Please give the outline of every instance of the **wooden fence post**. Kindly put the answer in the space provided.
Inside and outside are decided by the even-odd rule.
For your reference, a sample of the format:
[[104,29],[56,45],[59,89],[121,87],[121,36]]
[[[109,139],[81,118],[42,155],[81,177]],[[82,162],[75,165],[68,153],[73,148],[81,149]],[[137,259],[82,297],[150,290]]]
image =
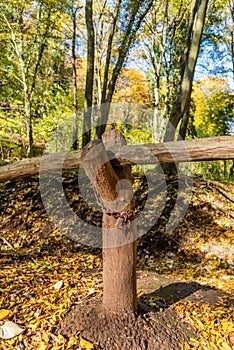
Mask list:
[[103,134],[103,142],[100,140],[94,140],[84,149],[82,157],[82,165],[95,190],[97,199],[103,210],[103,222],[102,226],[103,236],[103,281],[104,285],[103,304],[103,311],[108,314],[114,313],[137,312],[136,282],[136,228],[133,220],[135,207],[132,188],[132,175],[130,166],[123,167],[117,164],[112,165],[105,148],[112,145],[119,146],[126,144],[124,137],[118,130],[112,130]]

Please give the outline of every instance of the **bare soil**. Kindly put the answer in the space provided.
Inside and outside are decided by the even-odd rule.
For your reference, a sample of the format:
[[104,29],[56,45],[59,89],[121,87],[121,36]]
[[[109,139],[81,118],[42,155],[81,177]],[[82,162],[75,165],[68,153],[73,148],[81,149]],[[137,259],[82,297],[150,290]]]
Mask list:
[[[183,344],[189,341],[190,338],[196,338],[196,334],[188,324],[184,323],[174,308],[177,302],[183,299],[203,303],[216,304],[219,298],[227,294],[219,290],[201,285],[195,282],[189,283],[170,277],[157,274],[153,272],[138,271],[138,288],[146,293],[143,297],[139,299],[137,314],[132,314],[126,313],[122,315],[114,315],[108,316],[102,311],[100,298],[92,298],[87,304],[81,305],[77,305],[70,310],[58,328],[57,332],[68,338],[80,330],[79,336],[93,343],[96,349],[111,350],[119,349],[124,350],[177,350],[181,349]],[[156,297],[156,304],[153,308],[148,304],[151,297]]]
[[[78,330],[81,331],[80,335],[84,338],[95,344],[98,349],[112,350],[117,349],[156,350],[154,349],[167,350],[180,349],[180,345],[189,340],[193,335],[192,329],[179,320],[176,314],[173,310],[160,310],[156,311],[147,307],[143,304],[139,304],[139,310],[138,314],[127,313],[122,315],[116,315],[106,316],[102,311],[100,305],[92,306],[90,305],[78,306],[71,310],[61,325],[60,333],[64,336],[70,336]],[[97,301],[93,300],[92,305]]]

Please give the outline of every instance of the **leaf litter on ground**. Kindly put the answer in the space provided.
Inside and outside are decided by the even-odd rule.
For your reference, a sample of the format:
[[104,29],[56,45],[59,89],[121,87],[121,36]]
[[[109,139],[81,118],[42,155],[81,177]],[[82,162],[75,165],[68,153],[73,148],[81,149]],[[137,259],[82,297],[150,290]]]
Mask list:
[[[0,349],[64,349],[77,349],[80,339],[78,331],[68,339],[55,332],[58,325],[72,306],[85,302],[94,296],[102,296],[101,254],[99,250],[81,246],[76,242],[72,242],[59,232],[50,221],[42,205],[38,185],[38,179],[36,177],[7,183],[0,186],[1,208],[1,235],[9,244],[2,242],[0,250],[1,267],[0,302],[0,328],[7,322],[12,322],[25,331],[11,339],[5,341],[0,345]],[[162,247],[162,239],[158,237],[159,227],[138,241],[138,268],[151,270],[159,274],[178,278],[183,281],[194,282],[220,290],[228,295],[213,305],[185,300],[181,300],[170,306],[175,309],[179,317],[190,324],[195,329],[197,337],[185,345],[183,349],[232,349],[234,345],[233,305],[229,299],[234,296],[233,257],[234,224],[232,216],[234,212],[233,204],[206,181],[198,179],[190,206],[184,219]],[[70,195],[71,203],[75,203],[77,211],[85,210],[80,202],[78,194],[74,200],[74,181],[69,177]],[[146,196],[139,176],[135,184],[135,190],[141,201],[145,200]],[[96,222],[101,220],[101,213],[91,212],[88,218]],[[225,190],[234,194],[234,186],[229,183],[221,183]],[[161,299],[156,298],[149,301],[152,305]],[[144,292],[139,291],[139,297],[144,297]]]

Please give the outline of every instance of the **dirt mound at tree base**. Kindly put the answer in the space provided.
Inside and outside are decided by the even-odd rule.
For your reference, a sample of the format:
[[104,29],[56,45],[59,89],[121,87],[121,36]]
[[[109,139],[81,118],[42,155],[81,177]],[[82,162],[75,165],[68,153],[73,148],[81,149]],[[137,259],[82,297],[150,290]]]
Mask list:
[[192,330],[179,319],[175,311],[169,309],[156,311],[143,304],[139,304],[139,311],[137,315],[132,313],[128,314],[118,315],[114,314],[108,317],[102,312],[101,304],[94,301],[88,305],[77,306],[70,311],[60,325],[58,332],[67,337],[79,330],[81,331],[80,336],[97,345],[97,349],[108,350],[114,350],[119,349],[124,350],[176,350],[181,349],[181,345],[188,341],[194,335]]

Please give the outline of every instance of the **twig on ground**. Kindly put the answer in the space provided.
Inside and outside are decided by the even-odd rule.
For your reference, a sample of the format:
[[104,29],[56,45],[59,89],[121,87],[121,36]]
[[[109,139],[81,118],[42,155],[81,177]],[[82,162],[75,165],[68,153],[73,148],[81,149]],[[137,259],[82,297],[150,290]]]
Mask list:
[[227,199],[233,203],[234,203],[234,197],[230,195],[230,194],[226,192],[226,190],[216,182],[211,180],[209,180],[208,183],[209,184],[212,186],[221,194]]
[[16,250],[5,238],[0,235],[0,239],[12,250],[18,254],[21,254],[21,252]]

